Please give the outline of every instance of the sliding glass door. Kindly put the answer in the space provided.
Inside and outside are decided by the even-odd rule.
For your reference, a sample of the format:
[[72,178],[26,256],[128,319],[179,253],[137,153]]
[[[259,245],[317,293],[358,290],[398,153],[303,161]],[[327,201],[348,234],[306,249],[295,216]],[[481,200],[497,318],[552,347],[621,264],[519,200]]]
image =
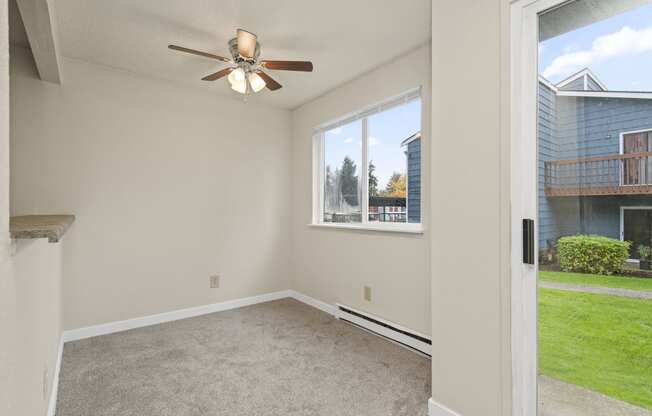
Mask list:
[[525,1],[514,1],[512,8],[511,206],[512,212],[512,341],[514,373],[514,415],[575,415],[579,416],[652,415],[652,330],[652,214],[652,5],[650,1],[588,0],[560,1],[553,0]]
[[652,2],[645,0],[623,1],[619,0],[529,1],[514,1],[512,9],[512,132],[511,136],[513,257],[512,264],[512,320],[514,372],[514,415],[575,415],[579,416],[652,415],[652,245]]

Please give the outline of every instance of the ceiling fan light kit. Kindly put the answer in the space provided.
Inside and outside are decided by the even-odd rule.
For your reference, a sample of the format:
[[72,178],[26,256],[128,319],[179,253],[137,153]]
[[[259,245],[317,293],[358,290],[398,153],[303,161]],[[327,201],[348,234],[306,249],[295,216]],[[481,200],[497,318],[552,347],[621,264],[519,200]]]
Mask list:
[[245,94],[247,91],[247,81],[250,87],[253,92],[258,92],[267,86],[265,82],[257,73],[253,72],[246,73],[242,68],[237,68],[228,75],[227,79],[231,85],[232,89],[240,93]]
[[214,81],[226,76],[231,88],[239,93],[247,95],[261,91],[265,87],[273,91],[280,89],[281,85],[267,74],[262,69],[299,71],[304,72],[312,72],[314,66],[308,61],[293,61],[263,60],[259,59],[261,48],[256,35],[243,29],[237,29],[236,36],[228,42],[229,49],[232,59],[209,53],[174,45],[168,45],[169,49],[205,57],[227,63],[230,66],[205,77],[201,80]]

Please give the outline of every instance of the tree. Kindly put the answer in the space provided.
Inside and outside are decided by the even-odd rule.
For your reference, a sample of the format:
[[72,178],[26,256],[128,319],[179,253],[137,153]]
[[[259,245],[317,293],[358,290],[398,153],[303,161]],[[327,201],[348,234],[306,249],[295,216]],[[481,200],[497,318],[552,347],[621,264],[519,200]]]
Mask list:
[[407,191],[406,177],[405,175],[397,172],[394,172],[390,178],[383,193],[383,196],[400,197],[406,198],[406,189]]
[[333,189],[335,181],[335,177],[333,175],[330,165],[327,165],[325,169],[325,188],[329,190]]
[[358,185],[358,177],[356,173],[357,168],[355,162],[346,155],[339,171],[339,185],[342,196],[347,203],[351,206],[356,206],[359,204]]
[[377,196],[378,194],[378,179],[375,175],[375,168],[376,168],[372,161],[369,162],[368,173],[368,179],[369,195],[372,196]]
[[325,197],[325,206],[326,210],[330,211],[336,206],[337,202],[337,195],[338,191],[337,186],[337,172],[334,174],[331,169],[330,164],[326,166],[324,189]]

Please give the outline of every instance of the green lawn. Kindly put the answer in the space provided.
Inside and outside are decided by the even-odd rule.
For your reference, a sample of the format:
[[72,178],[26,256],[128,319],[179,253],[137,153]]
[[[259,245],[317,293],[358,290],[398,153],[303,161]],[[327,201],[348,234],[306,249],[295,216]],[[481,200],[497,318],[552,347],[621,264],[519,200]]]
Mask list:
[[639,278],[619,276],[608,276],[562,272],[539,271],[539,279],[544,281],[601,287],[619,288],[646,291],[652,291],[652,278]]
[[[652,301],[648,300],[544,289],[539,289],[539,371],[543,374],[652,410]],[[615,277],[614,284],[626,284]],[[628,285],[616,287],[632,287]],[[581,274],[578,279],[584,278]]]

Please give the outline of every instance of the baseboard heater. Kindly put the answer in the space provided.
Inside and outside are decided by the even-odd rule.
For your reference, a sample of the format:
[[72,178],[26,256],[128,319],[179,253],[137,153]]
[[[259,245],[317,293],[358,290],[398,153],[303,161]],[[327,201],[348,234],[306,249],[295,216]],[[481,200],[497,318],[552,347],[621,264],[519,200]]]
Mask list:
[[337,318],[357,326],[398,343],[404,346],[430,356],[432,352],[432,343],[431,339],[424,335],[415,332],[394,323],[387,321],[368,313],[360,311],[344,305],[337,304]]

